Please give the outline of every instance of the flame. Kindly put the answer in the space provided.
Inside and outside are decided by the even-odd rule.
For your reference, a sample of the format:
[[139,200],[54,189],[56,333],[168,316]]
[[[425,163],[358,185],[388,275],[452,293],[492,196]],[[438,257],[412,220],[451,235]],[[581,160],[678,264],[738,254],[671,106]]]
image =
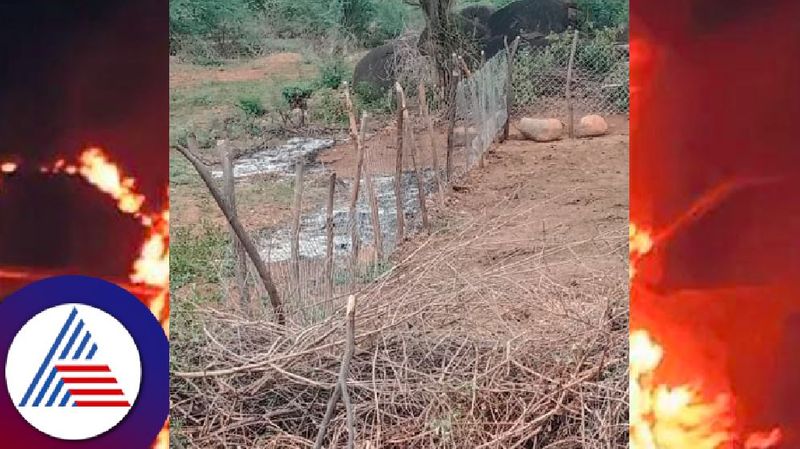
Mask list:
[[12,162],[2,162],[4,163],[0,163],[0,171],[4,174],[9,174],[13,173],[17,170],[18,166],[16,163]]
[[[117,207],[121,212],[136,218],[146,231],[146,236],[137,258],[133,263],[129,277],[134,284],[157,288],[157,292],[147,305],[162,325],[165,333],[169,336],[169,211],[165,209],[158,213],[148,213],[143,210],[146,204],[146,197],[136,190],[136,180],[124,174],[120,167],[100,148],[93,147],[83,150],[74,164],[64,159],[58,159],[52,164],[39,167],[39,172],[43,174],[65,174],[71,176],[78,175],[90,184],[116,201]],[[169,424],[168,419],[153,444],[153,449],[169,449]],[[19,168],[17,163],[3,161],[0,165],[0,174],[11,174]]]
[[721,394],[712,401],[706,403],[697,390],[687,385],[683,385],[672,387],[654,382],[654,375],[664,355],[664,349],[653,341],[646,330],[638,330],[631,333],[629,338],[630,354],[630,449],[715,449],[723,447],[734,439],[729,395]]
[[[720,393],[710,400],[704,397],[700,389],[688,384],[672,386],[656,382],[657,370],[666,354],[664,348],[654,341],[649,332],[644,329],[632,330],[629,336],[629,348],[630,440],[630,449],[717,449],[741,447],[740,437],[735,430],[735,419],[732,406],[733,398],[730,393]],[[631,280],[635,278],[636,266],[643,256],[651,253],[656,241],[665,241],[665,239],[653,239],[651,233],[630,222],[629,231],[629,245]],[[768,449],[776,446],[782,439],[780,428],[765,432],[754,432],[744,438],[744,449]],[[631,288],[631,303],[638,297]]]
[[118,208],[122,211],[128,213],[135,213],[139,211],[145,201],[145,197],[135,191],[135,182],[133,178],[123,176],[117,166],[110,161],[103,151],[97,148],[89,148],[80,155],[79,173],[92,184],[118,201]]

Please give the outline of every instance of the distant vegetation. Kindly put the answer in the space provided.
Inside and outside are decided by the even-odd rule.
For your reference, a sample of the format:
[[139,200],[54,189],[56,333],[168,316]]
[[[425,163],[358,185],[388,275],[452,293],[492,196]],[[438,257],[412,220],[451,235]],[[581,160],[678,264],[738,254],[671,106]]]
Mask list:
[[327,39],[335,36],[339,42],[351,42],[359,46],[370,47],[396,37],[412,22],[419,18],[414,7],[399,0],[170,0],[170,40],[172,53],[212,59],[262,54],[281,46],[288,39]]
[[[293,38],[328,40],[335,38],[338,43],[349,43],[363,47],[374,47],[398,36],[409,26],[422,26],[421,12],[407,0],[170,0],[170,41],[172,54],[187,55],[198,62],[210,63],[229,58],[262,54],[278,50],[291,50]],[[580,11],[579,23],[582,28],[596,28],[615,27],[628,21],[628,0],[576,0]],[[513,0],[462,0],[454,2],[456,8],[478,4],[485,4],[500,8]]]

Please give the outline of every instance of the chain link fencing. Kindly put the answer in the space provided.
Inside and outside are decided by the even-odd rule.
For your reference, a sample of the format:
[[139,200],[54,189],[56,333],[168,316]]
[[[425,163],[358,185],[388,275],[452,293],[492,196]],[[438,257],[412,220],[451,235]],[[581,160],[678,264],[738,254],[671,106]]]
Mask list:
[[[629,110],[629,54],[627,45],[619,45],[615,38],[615,30],[599,30],[592,36],[578,34],[570,84],[575,118],[586,114],[613,115],[627,114]],[[547,45],[534,46],[522,44],[517,52],[514,63],[513,93],[514,97],[513,115],[556,118],[566,122],[568,118],[567,86],[571,52],[575,33],[568,32],[547,37]]]

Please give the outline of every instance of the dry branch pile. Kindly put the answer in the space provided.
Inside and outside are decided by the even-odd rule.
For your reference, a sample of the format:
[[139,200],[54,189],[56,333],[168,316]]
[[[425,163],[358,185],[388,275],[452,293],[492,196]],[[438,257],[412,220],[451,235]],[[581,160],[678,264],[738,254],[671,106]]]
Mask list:
[[[627,446],[627,280],[624,274],[627,239],[624,229],[582,241],[537,247],[520,232],[518,240],[508,241],[518,223],[529,223],[531,209],[459,226],[460,231],[440,232],[404,252],[392,271],[368,286],[357,297],[355,345],[347,385],[354,410],[357,448],[619,448]],[[173,319],[173,373],[172,396],[173,448],[312,448],[336,382],[345,343],[344,304],[337,314],[311,327],[282,329],[266,321],[249,321],[229,312],[205,310]],[[348,437],[345,407],[340,401],[328,427],[324,447],[345,447]]]

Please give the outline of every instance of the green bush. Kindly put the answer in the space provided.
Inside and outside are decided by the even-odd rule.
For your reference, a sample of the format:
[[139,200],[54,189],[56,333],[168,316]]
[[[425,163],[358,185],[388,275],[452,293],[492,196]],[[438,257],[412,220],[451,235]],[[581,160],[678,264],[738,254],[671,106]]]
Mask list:
[[319,86],[324,88],[337,89],[341,84],[344,81],[348,79],[350,72],[342,59],[333,59],[323,63],[320,68]]
[[347,123],[348,119],[348,112],[339,91],[328,88],[323,88],[314,92],[309,101],[308,109],[312,121],[326,125],[341,125]]
[[297,108],[306,109],[306,104],[308,100],[314,92],[315,90],[313,86],[306,82],[302,82],[300,83],[290,84],[283,87],[282,92],[282,97],[291,109]]
[[392,110],[393,106],[393,98],[390,92],[379,88],[369,83],[358,83],[353,89],[356,103],[359,109],[364,109],[373,112],[386,112]]
[[590,73],[598,75],[608,73],[614,66],[619,58],[614,37],[616,33],[616,29],[610,28],[596,31],[591,39],[584,39],[579,46],[580,51],[576,52],[576,63],[578,67]]
[[629,4],[628,0],[577,0],[578,12],[578,26],[584,30],[600,28],[617,27],[628,24],[629,20]]
[[239,109],[243,111],[247,117],[260,117],[265,115],[267,111],[261,99],[257,97],[243,97],[238,100],[238,105]]
[[368,47],[380,45],[387,40],[399,36],[414,14],[420,16],[418,8],[408,5],[402,0],[170,0],[169,12],[170,49],[172,54],[180,54],[194,61],[213,61],[243,55],[252,55],[271,50],[270,39],[303,38],[323,38],[345,35]]

